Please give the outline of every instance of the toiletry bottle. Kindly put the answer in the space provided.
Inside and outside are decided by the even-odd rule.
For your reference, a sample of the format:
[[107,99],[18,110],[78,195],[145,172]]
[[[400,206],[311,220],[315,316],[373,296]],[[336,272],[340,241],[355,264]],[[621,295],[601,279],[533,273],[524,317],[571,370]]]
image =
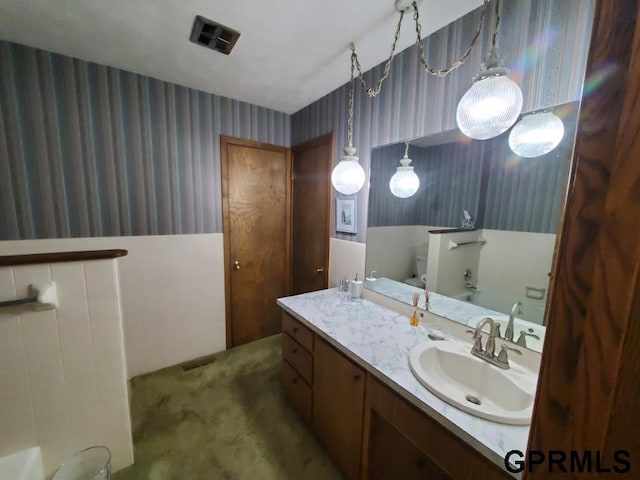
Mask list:
[[358,279],[358,275],[356,274],[354,279],[351,283],[351,298],[354,299],[358,299],[361,297],[362,291],[362,281]]

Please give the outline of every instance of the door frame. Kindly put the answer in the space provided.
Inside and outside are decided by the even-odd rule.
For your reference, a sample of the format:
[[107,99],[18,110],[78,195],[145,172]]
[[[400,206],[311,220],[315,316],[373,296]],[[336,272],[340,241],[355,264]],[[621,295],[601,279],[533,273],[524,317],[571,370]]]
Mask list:
[[[327,189],[328,191],[326,208],[328,213],[326,227],[326,241],[325,263],[324,280],[325,288],[328,288],[329,274],[330,249],[331,229],[333,220],[332,197],[331,173],[333,168],[334,159],[335,135],[333,131],[296,145],[291,148],[292,163],[291,166],[291,177],[292,185],[291,192],[292,196],[291,217],[291,223],[293,220],[293,201],[295,201],[293,194],[294,190],[293,185],[295,181],[294,171],[295,157],[296,151],[328,143],[330,150],[330,160],[327,167],[328,180]],[[292,285],[293,271],[293,264],[290,262],[289,275],[289,285]]]
[[291,280],[292,200],[292,152],[290,148],[276,145],[233,137],[220,135],[220,156],[222,209],[224,256],[225,310],[226,349],[233,347],[233,330],[231,306],[231,268],[229,194],[228,176],[229,170],[229,159],[227,153],[228,146],[232,145],[284,153],[286,157],[286,192],[285,207],[286,211],[285,228],[285,296],[290,293]]

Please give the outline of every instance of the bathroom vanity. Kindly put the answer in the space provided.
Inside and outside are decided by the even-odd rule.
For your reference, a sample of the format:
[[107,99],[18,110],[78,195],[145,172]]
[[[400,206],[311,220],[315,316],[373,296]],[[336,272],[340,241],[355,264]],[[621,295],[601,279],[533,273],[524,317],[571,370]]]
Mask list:
[[417,345],[429,341],[423,329],[410,326],[407,317],[367,300],[353,300],[336,288],[278,299],[278,303],[283,309],[283,356],[281,379],[285,395],[348,479],[475,479],[512,478],[504,466],[504,455],[511,450],[526,450],[529,427],[495,423],[473,416],[446,403],[421,385],[410,371],[408,359],[409,351]]

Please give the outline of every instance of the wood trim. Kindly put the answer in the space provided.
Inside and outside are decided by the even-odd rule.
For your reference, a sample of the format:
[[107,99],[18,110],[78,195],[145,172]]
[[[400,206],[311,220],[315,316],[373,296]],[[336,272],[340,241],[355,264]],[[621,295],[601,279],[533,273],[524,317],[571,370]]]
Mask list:
[[[322,145],[328,143],[331,157],[328,163],[328,169],[327,174],[330,180],[334,162],[335,134],[332,130],[331,132],[299,144],[292,147],[292,173],[293,171],[293,163],[295,160],[295,154],[297,150],[302,150],[311,147]],[[326,248],[325,263],[324,280],[325,288],[328,288],[329,274],[330,250],[331,229],[334,213],[332,207],[332,187],[329,179],[328,188],[327,203],[326,207],[328,212],[326,226]],[[289,274],[290,282],[292,281],[292,264],[290,264]],[[293,209],[293,201],[296,200],[292,198],[292,202],[291,209]],[[292,177],[292,184],[294,180]]]
[[455,233],[466,232],[477,231],[476,227],[472,229],[456,228],[452,228],[450,229],[442,229],[430,230],[427,232],[434,234],[444,234]]
[[[224,267],[225,299],[225,316],[226,348],[231,349],[233,336],[231,316],[231,273],[230,266],[231,262],[229,233],[230,229],[229,209],[228,162],[227,149],[229,145],[235,145],[285,153],[287,157],[287,174],[290,180],[292,164],[292,154],[290,148],[254,141],[221,135],[220,140],[221,191],[222,197],[222,204]],[[287,181],[286,194],[286,209],[287,213],[286,226],[285,263],[289,272],[291,271],[291,244],[292,188],[291,181]],[[285,275],[285,290],[289,295],[291,282],[290,275]]]
[[0,267],[15,266],[38,264],[45,264],[67,262],[84,261],[110,259],[127,256],[128,251],[123,249],[110,249],[106,250],[77,251],[59,252],[54,252],[34,254],[0,256]]
[[[636,463],[640,452],[640,418],[637,414],[637,395],[640,390],[640,372],[637,359],[640,354],[638,299],[640,260],[640,228],[638,224],[640,164],[637,159],[640,154],[640,25],[638,0],[598,0],[596,6],[586,78],[597,78],[606,73],[604,81],[584,99],[581,108],[567,203],[564,215],[547,316],[548,326],[529,441],[529,450],[599,450],[609,454],[604,460],[610,467],[613,461],[612,452],[618,449],[629,450]],[[558,474],[544,466],[524,475],[526,480],[554,478]]]

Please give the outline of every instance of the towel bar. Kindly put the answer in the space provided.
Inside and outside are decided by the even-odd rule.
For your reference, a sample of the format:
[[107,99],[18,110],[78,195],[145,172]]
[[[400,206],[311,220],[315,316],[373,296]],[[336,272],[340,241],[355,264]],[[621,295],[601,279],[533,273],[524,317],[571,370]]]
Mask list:
[[38,297],[36,296],[34,297],[28,297],[26,298],[7,301],[0,302],[0,307],[7,307],[20,305],[24,305],[33,303],[37,303]]

